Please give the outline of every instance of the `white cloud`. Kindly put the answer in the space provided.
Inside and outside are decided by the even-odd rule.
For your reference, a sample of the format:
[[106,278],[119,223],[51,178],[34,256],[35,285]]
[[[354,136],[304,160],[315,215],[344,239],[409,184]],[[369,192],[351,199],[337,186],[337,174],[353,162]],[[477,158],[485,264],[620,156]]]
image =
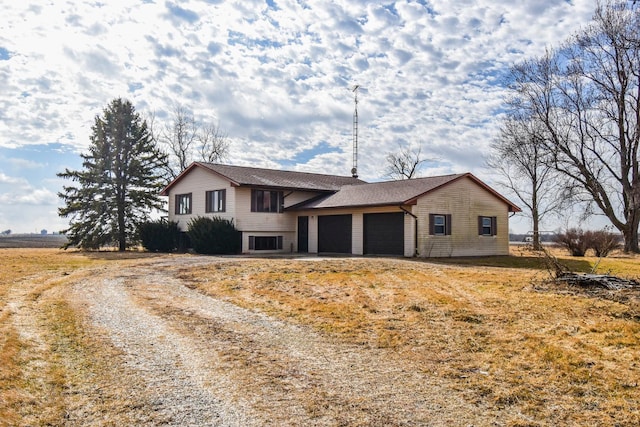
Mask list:
[[3,184],[7,184],[14,185],[18,184],[23,185],[27,183],[25,179],[21,178],[13,177],[7,175],[2,172],[0,172],[0,185]]
[[0,47],[13,54],[0,62],[0,145],[7,147],[58,142],[81,149],[88,145],[93,119],[112,98],[129,97],[142,112],[155,112],[157,121],[166,116],[175,102],[191,107],[198,116],[218,122],[233,142],[231,160],[235,163],[274,167],[321,142],[342,149],[293,167],[321,168],[326,172],[349,174],[351,166],[352,84],[362,85],[359,108],[361,144],[360,175],[366,179],[379,179],[386,152],[395,150],[399,141],[422,145],[424,155],[441,157],[451,171],[469,170],[482,176],[482,156],[495,132],[495,118],[502,96],[499,80],[513,62],[542,53],[547,45],[559,43],[591,17],[597,0],[515,2],[504,0],[359,2],[278,0],[276,10],[257,0],[243,2],[167,1],[152,2],[119,0],[99,3],[11,2],[3,6],[3,24],[0,28]]

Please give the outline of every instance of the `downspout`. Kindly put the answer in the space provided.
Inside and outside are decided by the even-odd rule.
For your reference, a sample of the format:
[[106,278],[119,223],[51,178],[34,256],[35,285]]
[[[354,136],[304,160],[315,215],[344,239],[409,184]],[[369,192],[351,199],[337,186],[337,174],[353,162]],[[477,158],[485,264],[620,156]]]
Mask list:
[[411,212],[407,210],[401,206],[398,206],[404,213],[409,215],[413,217],[415,222],[414,233],[414,257],[418,257],[418,217]]

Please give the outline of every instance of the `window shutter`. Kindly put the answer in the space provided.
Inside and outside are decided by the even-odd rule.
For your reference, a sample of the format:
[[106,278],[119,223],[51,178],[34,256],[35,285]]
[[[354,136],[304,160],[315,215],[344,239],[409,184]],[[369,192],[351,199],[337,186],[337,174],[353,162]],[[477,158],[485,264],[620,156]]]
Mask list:
[[429,214],[429,235],[434,235],[435,233],[435,229],[434,225],[435,219],[434,221],[435,214]]
[[283,236],[277,236],[277,249],[283,249]]
[[492,234],[493,236],[497,235],[497,217],[493,216],[495,217],[491,217],[491,226]]
[[205,194],[205,212],[208,213],[212,211],[211,206],[211,197],[213,192],[209,191],[206,191]]
[[447,214],[445,217],[445,235],[451,235],[452,224],[451,223],[451,214]]
[[478,216],[478,233],[479,235],[483,235],[483,218],[482,216]]
[[179,195],[175,195],[174,200],[174,212],[175,214],[179,214]]
[[249,236],[249,249],[251,250],[255,249],[255,236]]
[[256,212],[257,210],[256,202],[257,192],[256,190],[251,190],[251,210],[252,212]]
[[226,189],[222,189],[224,190],[220,190],[219,195],[221,201],[220,202],[221,207],[220,211],[222,212],[226,212]]
[[279,213],[283,213],[284,203],[284,193],[282,192],[278,192],[277,195],[277,204],[278,208],[277,212]]

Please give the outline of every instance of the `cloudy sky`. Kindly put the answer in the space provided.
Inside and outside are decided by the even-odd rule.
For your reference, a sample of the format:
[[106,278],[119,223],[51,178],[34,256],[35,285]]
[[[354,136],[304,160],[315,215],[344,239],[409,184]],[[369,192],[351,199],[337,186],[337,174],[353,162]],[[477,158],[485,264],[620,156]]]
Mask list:
[[[512,63],[541,54],[547,46],[558,44],[590,20],[597,0],[458,0],[388,1],[252,0],[234,1],[206,0],[3,1],[0,25],[0,231],[10,229],[15,232],[56,231],[66,227],[66,221],[57,217],[58,193],[64,183],[54,175],[65,168],[80,169],[79,153],[87,149],[93,119],[115,97],[129,98],[142,115],[154,115],[156,124],[166,122],[176,104],[191,109],[199,120],[220,125],[231,142],[229,162],[235,164],[349,175],[352,164],[352,120],[354,105],[352,87],[359,84],[359,176],[371,181],[384,179],[385,156],[402,148],[419,149],[430,160],[422,170],[422,176],[470,171],[492,185],[494,177],[482,166],[500,114],[503,78]],[[529,229],[525,221],[511,221],[514,228]]]

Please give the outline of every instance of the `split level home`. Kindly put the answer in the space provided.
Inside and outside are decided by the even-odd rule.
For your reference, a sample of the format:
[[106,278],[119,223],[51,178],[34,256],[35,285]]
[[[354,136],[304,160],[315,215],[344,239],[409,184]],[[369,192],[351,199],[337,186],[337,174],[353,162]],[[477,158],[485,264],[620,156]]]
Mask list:
[[216,216],[231,220],[242,234],[242,253],[320,253],[433,257],[504,255],[509,253],[508,230],[509,215],[521,211],[518,207],[470,173],[383,182],[367,183],[354,177],[329,175],[194,162],[162,191],[162,196],[168,196],[169,220],[177,222],[180,230],[186,231],[190,220],[200,216]]

